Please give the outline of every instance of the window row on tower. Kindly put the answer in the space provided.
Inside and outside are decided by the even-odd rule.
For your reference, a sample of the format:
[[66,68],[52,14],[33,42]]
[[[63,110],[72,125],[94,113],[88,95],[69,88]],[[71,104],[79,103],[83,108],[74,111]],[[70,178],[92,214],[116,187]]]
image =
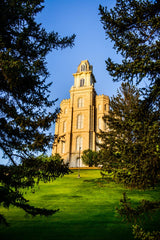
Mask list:
[[[79,99],[78,97],[77,106],[79,108],[85,107],[84,106],[84,98],[80,97]],[[98,111],[100,111],[102,110],[102,105],[100,104],[98,104],[98,109],[97,107]],[[105,104],[104,106],[104,110],[107,111],[108,109],[108,104]],[[64,114],[67,114],[67,108],[64,109]]]
[[[99,111],[102,110],[102,105],[100,104],[98,104],[98,109]],[[107,111],[108,109],[108,104],[105,104],[104,106],[104,110]]]
[[[84,98],[80,97],[79,99],[78,97],[77,104],[78,109],[79,108],[84,107]],[[98,104],[97,109],[98,111],[103,110],[103,108],[102,110],[103,104]],[[108,104],[104,104],[104,111],[108,111],[109,109],[109,108]],[[67,114],[67,108],[64,109],[64,114]]]
[[[79,135],[76,139],[76,151],[81,151],[83,148],[83,138],[80,136]],[[61,144],[61,153],[63,153],[64,155],[65,151],[65,143],[64,140]]]
[[[83,149],[83,140],[82,136],[77,136],[76,139],[76,147],[75,145],[76,151],[82,151]],[[65,154],[64,153],[66,152],[65,147],[66,143],[63,141],[61,145],[61,153]],[[101,143],[101,139],[97,138],[96,139],[96,143]],[[99,151],[100,150],[99,146],[96,146],[96,151]]]
[[[76,128],[79,129],[83,129],[84,125],[84,115],[80,114],[78,115],[77,116],[77,123]],[[99,116],[97,123],[97,128],[99,129],[103,129],[102,126],[103,122],[104,122],[102,118],[100,117]],[[63,133],[66,133],[67,129],[67,123],[65,120],[63,123]],[[105,121],[105,125],[104,128],[107,129],[107,124]]]

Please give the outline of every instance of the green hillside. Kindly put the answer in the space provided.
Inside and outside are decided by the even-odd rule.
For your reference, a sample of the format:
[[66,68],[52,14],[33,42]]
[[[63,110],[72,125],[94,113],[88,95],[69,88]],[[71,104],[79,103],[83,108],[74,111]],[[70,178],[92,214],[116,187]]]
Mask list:
[[130,197],[135,205],[141,199],[155,200],[159,198],[160,189],[144,191],[132,191],[124,189],[123,187],[112,182],[108,183],[102,180],[99,170],[81,170],[80,172],[81,178],[77,178],[78,174],[78,170],[74,170],[73,174],[58,179],[51,183],[46,184],[42,183],[33,190],[28,190],[25,196],[29,199],[31,204],[38,207],[44,207],[50,209],[60,209],[58,213],[50,217],[32,217],[25,214],[25,212],[16,208],[10,208],[9,211],[0,206],[1,212],[5,215],[10,225],[9,227],[1,226],[0,229],[0,240],[6,240],[10,239],[15,240],[62,240],[109,240],[132,240],[131,225],[123,222],[119,215],[116,212],[116,207],[119,206],[119,201],[124,191],[127,191],[129,199]]

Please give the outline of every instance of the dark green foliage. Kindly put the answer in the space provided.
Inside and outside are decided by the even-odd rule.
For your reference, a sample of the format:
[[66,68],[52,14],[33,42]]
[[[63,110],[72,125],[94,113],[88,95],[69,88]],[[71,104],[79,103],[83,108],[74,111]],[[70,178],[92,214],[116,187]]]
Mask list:
[[[46,56],[52,49],[64,48],[68,46],[72,47],[75,36],[61,38],[57,33],[53,32],[49,33],[39,24],[35,20],[36,14],[40,12],[43,8],[43,0],[30,0],[26,1],[10,0],[1,0],[0,3],[0,148],[3,152],[5,157],[10,160],[11,166],[0,166],[0,173],[1,193],[0,198],[2,203],[7,207],[11,204],[21,208],[33,215],[40,214],[48,215],[54,213],[55,211],[35,208],[28,205],[19,189],[25,187],[34,186],[36,177],[37,180],[49,181],[65,174],[69,172],[68,168],[58,156],[54,159],[47,161],[35,157],[38,152],[43,152],[50,147],[53,140],[53,136],[46,132],[56,119],[57,109],[53,112],[49,112],[49,108],[53,107],[56,100],[49,101],[49,88],[52,83],[46,83],[46,79],[49,74],[46,67]],[[3,216],[1,216],[1,222],[5,222]]]
[[67,174],[70,172],[67,165],[63,163],[63,160],[58,153],[55,155],[50,157],[44,156],[34,157],[23,160],[22,163],[17,166],[11,165],[13,166],[8,166],[0,165],[0,177],[1,183],[2,181],[5,186],[8,186],[16,188],[16,189],[30,187],[34,187],[34,185],[39,183],[39,181],[49,182],[50,181],[55,179],[60,176],[64,176],[62,175]]
[[[22,189],[30,187],[34,189],[35,184],[38,184],[40,180],[46,183],[55,180],[56,178],[70,173],[70,171],[67,165],[63,163],[63,159],[57,154],[54,156],[48,157],[43,155],[36,158],[29,158],[22,161],[22,164],[15,166],[16,165],[8,166],[0,165],[0,181],[2,185],[0,187],[0,204],[3,204],[4,207],[9,208],[10,205],[15,206],[21,208],[25,211],[33,216],[40,215],[46,215],[44,216],[52,215],[59,210],[50,210],[38,208],[29,205],[28,201],[23,197],[23,193]],[[0,215],[0,222],[6,225],[8,224],[2,215]]]
[[49,89],[50,83],[46,85],[45,80],[49,74],[46,68],[46,63],[45,58],[47,53],[54,49],[62,48],[73,45],[74,34],[72,37],[60,38],[58,34],[53,32],[47,33],[41,26],[35,22],[35,17],[37,13],[41,11],[43,7],[42,5],[43,1],[19,1],[13,0],[4,1],[2,0],[0,8],[0,115],[0,131],[1,135],[0,142],[0,147],[6,156],[14,163],[14,159],[19,157],[22,159],[35,151],[45,151],[48,146],[53,139],[50,134],[46,135],[43,130],[48,130],[51,125],[56,119],[57,110],[53,113],[47,111],[47,108],[53,106],[55,101],[49,101]]
[[[102,164],[102,176],[110,176],[117,182],[119,182],[130,188],[134,188],[145,189],[149,187],[155,187],[159,180],[160,176],[160,162],[159,157],[160,153],[159,146],[159,125],[155,118],[155,114],[151,111],[142,108],[142,100],[139,99],[139,91],[134,86],[130,86],[129,83],[122,83],[121,88],[116,97],[113,97],[110,102],[110,108],[109,115],[104,117],[104,122],[105,120],[108,126],[108,132],[102,132],[99,135],[103,142],[99,145],[101,149],[99,153],[99,157],[101,160],[100,164]],[[159,202],[142,202],[138,208],[132,208],[127,201],[127,198],[124,198],[124,201],[121,201],[122,207],[118,212],[128,220],[134,219],[135,223],[137,218],[147,212],[151,212],[156,208],[160,208]]]
[[147,232],[143,232],[145,231],[138,225],[133,225],[133,234],[135,238],[135,239],[150,240],[159,240],[160,238],[160,231]]
[[[110,121],[106,118],[108,122],[110,131],[107,135],[103,134],[103,139],[106,140],[106,143],[107,152],[103,151],[104,157],[108,158],[108,154],[112,156],[112,163],[111,168],[120,169],[118,179],[124,180],[125,184],[144,188],[151,185],[154,186],[157,180],[159,169],[159,125],[160,117],[159,113],[160,79],[160,36],[159,32],[160,28],[160,2],[156,0],[152,1],[148,0],[117,0],[115,7],[109,11],[105,8],[101,6],[99,7],[102,23],[107,37],[113,41],[115,50],[122,55],[122,63],[114,63],[109,57],[106,62],[107,68],[114,81],[124,81],[139,84],[142,80],[146,80],[149,85],[139,91],[137,96],[132,91],[129,97],[127,96],[129,89],[126,88],[126,92],[122,101],[119,95],[111,101]],[[129,169],[134,177],[129,176],[129,172],[126,168],[127,160]],[[142,92],[141,102],[137,97]],[[110,138],[108,146],[107,144],[108,138]],[[108,162],[106,167],[109,169]],[[137,175],[137,182],[135,180]]]
[[83,153],[83,155],[81,156],[84,163],[90,167],[94,166],[97,167],[98,165],[98,153],[95,151],[93,151],[89,149],[88,150],[84,150]]
[[[117,208],[118,213],[122,216],[125,221],[134,223],[133,228],[133,234],[135,238],[135,239],[152,240],[159,240],[160,232],[160,231],[146,232],[137,224],[134,224],[137,222],[137,218],[140,224],[143,224],[140,222],[142,221],[144,222],[143,225],[145,225],[145,218],[146,214],[148,214],[150,218],[151,222],[153,213],[154,212],[158,211],[160,208],[160,201],[154,201],[142,200],[137,207],[132,207],[131,204],[130,200],[126,195],[126,193],[123,193],[123,197],[120,201],[120,208]],[[142,219],[143,216],[143,221]]]
[[[159,179],[160,163],[159,155],[160,151],[159,142],[159,125],[160,117],[159,113],[160,107],[160,21],[160,0],[117,0],[114,8],[109,11],[105,8],[101,6],[99,8],[102,22],[106,35],[114,44],[114,49],[121,54],[122,61],[117,63],[108,58],[106,62],[107,68],[114,81],[121,81],[139,84],[142,80],[146,81],[145,87],[141,89],[141,100],[132,96],[132,100],[127,107],[125,102],[118,104],[119,99],[113,98],[111,102],[111,110],[112,114],[115,118],[110,119],[106,118],[109,126],[110,132],[106,134],[102,133],[102,137],[106,144],[101,150],[103,158],[107,160],[102,166],[109,172],[113,172],[115,180],[119,181],[130,187],[146,188],[152,186],[153,188]],[[145,232],[140,226],[134,226],[134,236],[138,239],[159,239],[158,232]],[[126,208],[125,216],[129,214],[129,209]],[[151,203],[149,207],[150,210],[154,209]],[[145,213],[145,208],[141,211]],[[140,212],[140,208],[136,211]],[[125,203],[123,203],[125,208]]]
[[123,197],[120,201],[120,208],[117,208],[118,213],[123,217],[125,221],[130,222],[136,222],[137,218],[139,218],[143,215],[147,213],[151,214],[150,212],[152,208],[152,213],[160,208],[160,201],[154,201],[142,200],[139,204],[138,206],[134,207],[131,206],[131,204],[130,200],[127,196],[125,192],[123,193]]
[[132,82],[135,80],[138,85],[143,79],[148,81],[149,85],[147,94],[148,104],[155,104],[155,106],[159,108],[158,104],[159,100],[160,92],[160,36],[160,4],[159,0],[117,0],[115,7],[109,11],[105,8],[101,6],[99,8],[101,17],[101,21],[103,25],[106,35],[106,37],[111,39],[114,44],[114,48],[117,52],[121,54],[122,58],[122,63],[117,63],[113,62],[109,57],[106,62],[107,68],[114,81],[128,81]]
[[102,173],[112,173],[114,180],[122,183],[131,188],[137,188],[144,189],[151,186],[154,187],[158,181],[160,172],[159,149],[159,132],[158,134],[159,127],[157,121],[154,121],[154,114],[148,111],[142,115],[141,102],[142,102],[139,98],[139,91],[134,86],[130,86],[129,83],[122,83],[120,90],[115,98],[114,96],[110,102],[110,108],[109,115],[104,117],[104,121],[106,121],[109,131],[107,133],[102,131],[99,136],[102,140],[102,144],[99,144],[101,149],[100,153],[101,155]]

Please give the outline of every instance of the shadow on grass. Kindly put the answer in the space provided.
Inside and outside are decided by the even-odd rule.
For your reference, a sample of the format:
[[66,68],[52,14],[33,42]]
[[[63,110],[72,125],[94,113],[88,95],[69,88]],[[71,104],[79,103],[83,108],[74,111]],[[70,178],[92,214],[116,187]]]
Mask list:
[[111,183],[115,183],[114,180],[113,180],[110,178],[96,178],[98,179],[94,179],[84,180],[84,182],[93,183],[95,185],[100,185],[101,187],[105,187],[107,185]]
[[52,194],[42,195],[41,198],[42,200],[55,199],[61,199],[68,198],[66,199],[79,198],[83,198],[83,196],[76,195],[70,196],[66,195],[68,194],[63,194],[61,193],[59,194]]

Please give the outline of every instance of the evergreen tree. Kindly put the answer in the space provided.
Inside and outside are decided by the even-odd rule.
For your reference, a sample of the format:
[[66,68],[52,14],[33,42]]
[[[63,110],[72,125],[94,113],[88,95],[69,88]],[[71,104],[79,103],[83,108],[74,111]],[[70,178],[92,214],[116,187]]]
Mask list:
[[89,149],[88,150],[84,150],[82,155],[82,159],[84,163],[90,167],[94,167],[93,166],[97,167],[98,165],[98,153],[95,151],[93,151]]
[[[106,157],[111,156],[115,162],[114,168],[120,168],[120,171],[116,170],[116,176],[119,181],[123,181],[126,185],[144,188],[148,186],[154,186],[158,179],[159,167],[159,124],[160,116],[159,118],[160,82],[160,28],[160,4],[159,0],[117,0],[114,8],[108,11],[107,8],[100,6],[99,8],[102,22],[107,38],[110,38],[114,45],[114,49],[121,54],[122,61],[117,63],[108,58],[106,62],[107,69],[113,78],[113,81],[120,81],[138,84],[144,80],[147,81],[148,86],[146,86],[140,91],[144,94],[141,95],[142,101],[137,103],[137,108],[133,109],[135,113],[131,121],[125,118],[126,125],[124,130],[128,132],[128,128],[132,125],[133,131],[129,134],[131,138],[133,132],[134,134],[131,142],[135,141],[133,144],[129,145],[128,137],[117,132],[116,142],[119,147],[116,152],[115,144],[110,146],[110,152],[102,150],[103,155],[107,153]],[[127,205],[125,198],[121,201],[122,206],[119,212],[125,217],[130,215],[135,216],[140,212],[143,215],[145,211],[154,209],[154,205],[152,202],[148,207],[144,203],[140,211],[135,211]],[[142,228],[136,225],[133,230],[135,238],[142,239],[159,239],[159,232],[145,233]],[[130,175],[126,167],[127,158],[128,160],[127,168],[131,164],[133,164],[133,168]],[[125,146],[130,148],[126,152],[127,156],[124,156],[125,150],[124,152]],[[115,123],[121,119],[121,115],[118,115],[120,119],[115,118]],[[124,145],[119,145],[118,142],[122,142],[124,138]],[[116,132],[118,129],[115,124],[113,128]],[[139,183],[135,181],[136,175],[139,180]],[[103,139],[110,138],[109,137],[103,135]],[[107,170],[109,167],[107,161],[106,162]],[[124,157],[124,161],[122,158],[122,153]],[[111,153],[113,148],[114,154]],[[147,177],[143,175],[148,174]],[[114,161],[111,166],[112,168]]]
[[[68,46],[72,47],[75,36],[61,38],[57,33],[53,32],[47,33],[45,29],[35,21],[36,14],[40,12],[43,8],[43,0],[30,0],[26,1],[10,0],[1,0],[0,5],[0,148],[3,152],[5,157],[9,159],[12,165],[7,166],[0,166],[0,180],[1,184],[0,189],[0,203],[7,207],[11,204],[21,208],[33,215],[40,214],[48,215],[55,212],[35,208],[30,206],[19,190],[22,187],[34,186],[36,176],[38,180],[48,181],[69,172],[68,167],[61,161],[53,159],[46,163],[42,159],[38,159],[34,156],[39,152],[45,152],[53,140],[52,134],[46,134],[46,130],[48,130],[56,118],[57,110],[51,113],[48,109],[54,106],[55,100],[49,101],[49,88],[52,83],[46,84],[46,79],[49,74],[46,67],[46,55],[53,49],[64,48]],[[5,222],[4,216],[0,215],[0,221]]]
[[100,5],[99,10],[100,10],[101,20],[105,31],[106,37],[111,39],[114,44],[114,48],[117,52],[121,54],[122,58],[122,63],[116,63],[109,58],[107,59],[106,64],[109,74],[113,77],[113,81],[127,81],[131,82],[135,81],[136,84],[138,84],[143,80],[147,80],[149,85],[146,93],[148,101],[148,106],[155,105],[156,109],[159,108],[160,86],[160,18],[160,4],[159,0],[117,0],[115,7],[109,11],[105,8]]
[[110,107],[109,114],[104,117],[108,129],[107,133],[102,131],[99,136],[102,140],[99,145],[101,150],[100,155],[102,167],[102,174],[109,173],[112,175],[115,181],[120,182],[131,188],[137,188],[144,189],[155,186],[159,179],[160,170],[159,151],[158,146],[159,136],[158,131],[159,125],[152,121],[152,112],[148,112],[144,115],[141,111],[141,101],[139,97],[139,91],[128,83],[122,83],[121,87],[116,97],[113,96],[110,102]]

